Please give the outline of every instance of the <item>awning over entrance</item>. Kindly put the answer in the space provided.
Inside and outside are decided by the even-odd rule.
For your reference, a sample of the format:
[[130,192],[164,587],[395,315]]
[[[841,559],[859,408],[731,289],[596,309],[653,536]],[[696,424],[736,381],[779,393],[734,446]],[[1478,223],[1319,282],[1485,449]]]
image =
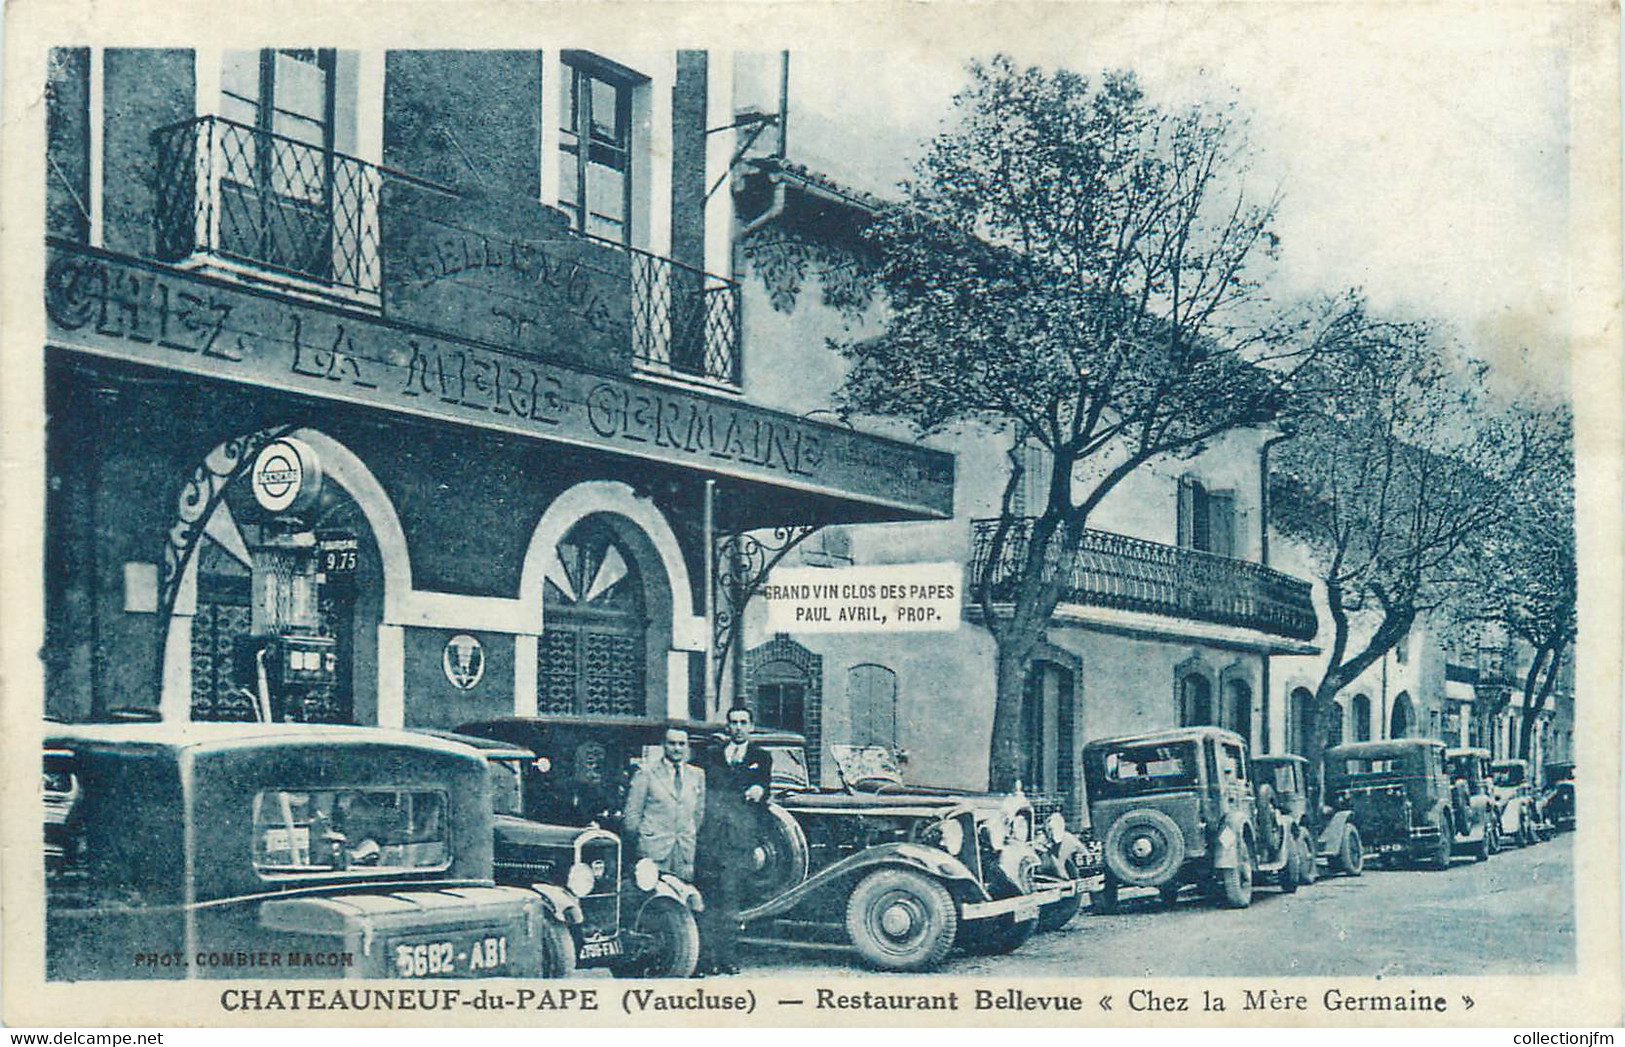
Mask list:
[[219,379],[338,400],[591,449],[718,477],[727,487],[725,527],[752,528],[789,524],[942,519],[952,516],[954,464],[950,455],[674,384],[545,361],[496,346],[383,319],[373,312],[259,293],[235,283],[61,242],[50,242],[46,285],[48,341],[63,348]]

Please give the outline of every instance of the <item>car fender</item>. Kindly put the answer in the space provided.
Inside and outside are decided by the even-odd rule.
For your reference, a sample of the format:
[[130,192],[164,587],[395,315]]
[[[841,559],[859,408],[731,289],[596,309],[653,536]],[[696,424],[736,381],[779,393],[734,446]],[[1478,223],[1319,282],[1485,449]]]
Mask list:
[[912,842],[893,842],[874,846],[836,862],[814,873],[793,889],[738,914],[741,924],[790,912],[822,888],[836,882],[852,879],[879,867],[903,868],[950,882],[952,892],[958,897],[979,901],[992,900],[974,874],[957,858],[936,848]]
[[663,872],[645,900],[644,905],[656,898],[666,898],[674,901],[696,914],[704,911],[703,897],[699,889],[686,881],[670,873]]
[[1331,858],[1341,852],[1346,834],[1352,821],[1352,812],[1348,810],[1339,810],[1333,813],[1326,825],[1319,834],[1318,844],[1320,856]]
[[1055,845],[1044,858],[1043,869],[1051,875],[1061,878],[1070,878],[1066,863],[1083,851],[1082,843],[1074,833],[1066,832],[1060,838]]
[[534,883],[530,885],[531,890],[541,897],[548,912],[552,917],[572,926],[583,923],[583,916],[579,902],[568,890],[551,884],[541,883]]

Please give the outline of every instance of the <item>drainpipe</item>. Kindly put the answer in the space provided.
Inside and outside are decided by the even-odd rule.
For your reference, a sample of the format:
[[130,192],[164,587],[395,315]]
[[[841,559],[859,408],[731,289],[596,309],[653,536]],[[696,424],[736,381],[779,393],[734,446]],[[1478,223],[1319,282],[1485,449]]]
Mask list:
[[[781,53],[779,100],[777,119],[775,157],[782,163],[787,155],[787,130],[790,51],[786,50]],[[757,230],[779,217],[785,211],[787,190],[780,174],[776,172],[771,178],[774,188],[772,203],[762,214],[745,225],[739,233],[739,240],[744,240]]]
[[[1270,561],[1269,550],[1269,451],[1274,445],[1290,438],[1290,433],[1279,433],[1262,441],[1259,452],[1260,497],[1260,564],[1267,567]],[[1263,699],[1261,714],[1261,734],[1264,753],[1272,751],[1270,738],[1271,718],[1270,714],[1273,698],[1271,690],[1270,672],[1271,656],[1267,650],[1261,655],[1261,687]],[[1290,726],[1291,711],[1289,707],[1285,711],[1285,718]]]

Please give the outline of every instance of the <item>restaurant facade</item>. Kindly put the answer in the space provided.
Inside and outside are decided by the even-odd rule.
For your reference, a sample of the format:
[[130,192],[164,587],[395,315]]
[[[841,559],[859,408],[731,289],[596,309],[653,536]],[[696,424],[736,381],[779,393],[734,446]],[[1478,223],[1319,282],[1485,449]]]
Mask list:
[[48,92],[46,305],[46,714],[56,719],[287,720],[446,727],[475,717],[536,712],[652,717],[716,714],[716,550],[725,537],[749,530],[951,518],[955,462],[950,454],[825,421],[754,392],[801,349],[745,338],[731,193],[709,191],[728,174],[737,139],[727,58],[689,50],[612,56],[577,51],[386,51],[61,48],[53,52]]

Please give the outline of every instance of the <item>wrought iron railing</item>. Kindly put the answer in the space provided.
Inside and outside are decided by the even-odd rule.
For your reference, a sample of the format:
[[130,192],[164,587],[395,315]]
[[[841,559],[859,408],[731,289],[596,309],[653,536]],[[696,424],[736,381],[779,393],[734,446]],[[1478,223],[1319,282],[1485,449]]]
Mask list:
[[380,287],[380,246],[378,204],[382,176],[378,167],[322,147],[213,115],[160,128],[152,134],[157,146],[157,245],[160,258],[174,262],[196,257],[234,262],[286,275],[352,296],[377,297]]
[[633,359],[642,369],[707,383],[738,387],[741,379],[740,328],[740,291],[737,283],[644,251],[622,247],[630,253],[633,307]]
[[[1252,629],[1300,640],[1312,639],[1318,631],[1310,584],[1256,563],[1091,529],[1069,563],[1054,555],[1047,571],[1064,577],[1063,603],[1120,609]],[[969,576],[974,593],[980,594],[982,584],[991,585],[994,603],[1010,603],[1026,557],[1033,521],[1027,518],[1014,520],[997,562],[990,562],[998,520],[973,520],[973,545]]]

